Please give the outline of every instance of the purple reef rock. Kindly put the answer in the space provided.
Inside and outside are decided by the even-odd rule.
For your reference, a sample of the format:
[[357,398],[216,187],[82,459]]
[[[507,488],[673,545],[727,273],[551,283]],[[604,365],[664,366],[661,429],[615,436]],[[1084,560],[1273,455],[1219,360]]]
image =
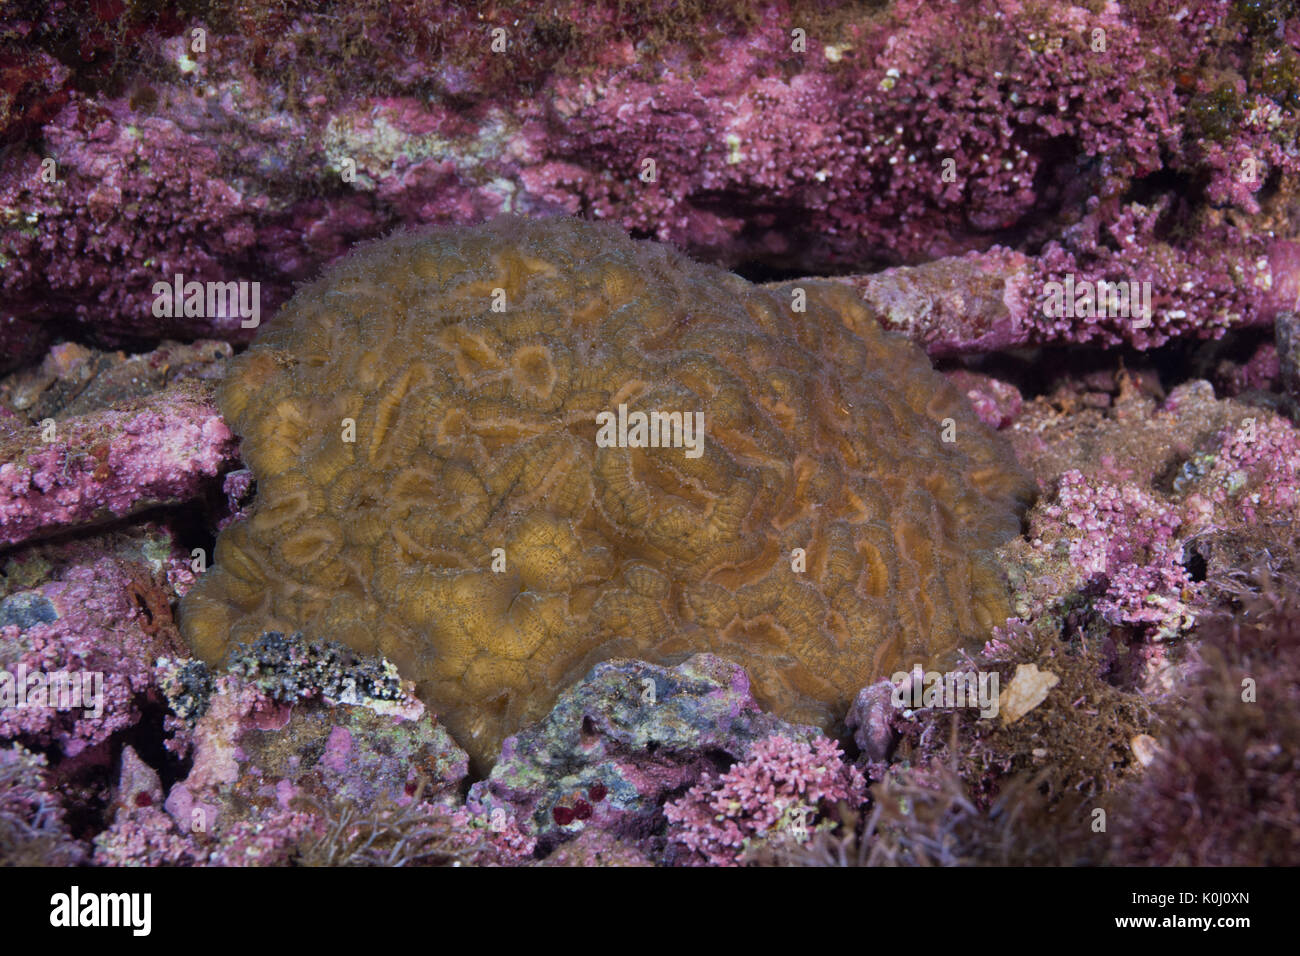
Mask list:
[[156,549],[152,558],[114,553],[102,543],[73,546],[74,554],[41,585],[7,594],[0,602],[0,699],[0,740],[18,740],[30,746],[56,747],[63,756],[99,759],[98,751],[116,734],[136,725],[144,703],[163,704],[156,665],[158,658],[177,655],[185,648],[170,617],[165,543],[145,544]]
[[702,653],[670,669],[628,659],[600,663],[581,681],[563,693],[546,719],[506,739],[501,756],[488,778],[472,786],[467,806],[489,815],[497,808],[506,808],[546,847],[591,828],[606,830],[633,844],[650,837],[661,823],[660,804],[669,793],[692,785],[729,762],[748,758],[759,741],[778,734],[792,741],[810,742],[822,737],[816,728],[790,725],[760,710],[751,693],[748,677],[739,665]]
[[193,766],[187,778],[173,786],[164,804],[176,826],[199,844],[208,863],[233,864],[288,862],[303,842],[322,835],[330,811],[345,803],[368,808],[379,802],[410,803],[417,791],[427,800],[452,799],[468,770],[468,758],[414,698],[405,696],[398,700],[360,699],[357,703],[332,706],[309,697],[295,704],[268,697],[254,682],[232,675],[220,679],[206,711],[194,730]]
[[866,801],[866,782],[860,771],[844,762],[839,746],[825,737],[815,738],[810,742],[773,735],[755,745],[749,758],[740,762],[719,776],[708,775],[681,798],[666,805],[664,811],[669,824],[669,841],[685,853],[681,863],[718,866],[737,865],[762,842],[769,844],[792,843],[796,845],[806,843],[826,812],[841,802],[855,809]]
[[[205,20],[110,3],[93,5],[88,28],[73,5],[24,0],[0,40],[0,139],[13,150],[0,174],[0,352],[17,362],[40,353],[53,322],[109,342],[160,336],[247,339],[253,332],[233,306],[160,307],[156,286],[175,282],[255,284],[262,318],[350,244],[400,225],[481,221],[502,212],[603,218],[715,262],[864,277],[856,284],[935,352],[949,353],[1052,341],[1158,344],[1175,335],[1213,336],[1230,327],[1266,324],[1300,292],[1295,232],[1280,228],[1300,174],[1296,70],[1300,20],[1291,6],[1263,25],[1232,0],[1138,0],[1078,5],[986,0],[808,4],[778,0],[708,12],[657,0],[642,4],[526,1],[495,12],[441,0],[211,8]],[[1152,315],[1147,323],[1041,313],[1043,286],[1066,277],[1152,283]],[[64,37],[82,27],[81,57],[68,57]],[[884,265],[922,271],[867,274]]]
[[152,506],[196,496],[207,480],[236,459],[237,442],[210,401],[209,389],[182,383],[144,401],[65,420],[48,419],[39,424],[0,431],[0,546],[26,541],[65,529],[132,514]]

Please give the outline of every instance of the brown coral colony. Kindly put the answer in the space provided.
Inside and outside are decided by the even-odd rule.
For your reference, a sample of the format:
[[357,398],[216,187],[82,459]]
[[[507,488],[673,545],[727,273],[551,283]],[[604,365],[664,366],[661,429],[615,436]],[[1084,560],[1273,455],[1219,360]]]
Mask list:
[[627,656],[665,664],[706,649],[746,666],[760,701],[786,719],[832,727],[860,687],[877,677],[980,640],[1008,613],[1006,590],[992,550],[1017,532],[1030,486],[1005,444],[976,421],[965,401],[908,341],[885,333],[848,289],[828,282],[764,289],[654,243],[632,241],[611,227],[570,220],[502,219],[485,226],[406,234],[363,246],[297,295],[235,363],[218,399],[259,485],[252,514],[219,535],[214,566],[184,599],[182,626],[198,655],[211,662],[267,630],[298,630],[391,658],[481,766],[494,758],[502,737],[546,713],[559,691],[600,660]]

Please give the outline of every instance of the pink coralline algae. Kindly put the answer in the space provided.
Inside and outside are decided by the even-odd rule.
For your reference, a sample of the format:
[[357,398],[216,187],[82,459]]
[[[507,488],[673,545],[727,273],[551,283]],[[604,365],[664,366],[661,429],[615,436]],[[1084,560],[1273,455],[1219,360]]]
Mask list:
[[1300,432],[1290,422],[1274,414],[1261,412],[1259,419],[1246,421],[1225,433],[1217,455],[1204,481],[1196,485],[1221,510],[1235,510],[1243,522],[1276,521],[1293,524],[1300,509]]
[[823,812],[843,800],[855,808],[865,801],[866,783],[858,769],[845,764],[839,746],[827,738],[816,738],[810,743],[774,735],[756,744],[750,759],[735,765],[719,777],[708,776],[679,799],[664,806],[670,841],[690,851],[685,861],[701,865],[738,865],[744,851],[757,841],[778,834],[802,843],[811,834]]
[[[1300,295],[1300,245],[1290,241],[1271,241],[1265,233],[1251,235],[1234,226],[1210,223],[1199,228],[1196,238],[1178,246],[1158,237],[1165,228],[1176,197],[1165,196],[1153,204],[1096,204],[1088,217],[1059,240],[1050,241],[1034,263],[1024,296],[1028,302],[1025,343],[1055,342],[1156,347],[1178,336],[1219,337],[1229,329],[1271,324],[1281,309],[1291,307]],[[1108,303],[1106,309],[1054,313],[1049,310],[1048,283],[1082,290],[1088,283],[1094,291],[1102,281],[1136,293],[1130,298],[1149,297],[1149,315],[1136,314],[1136,308]]]
[[29,746],[56,747],[67,758],[107,743],[117,733],[136,725],[144,702],[162,703],[155,666],[158,657],[180,654],[184,646],[170,619],[166,594],[144,566],[112,555],[90,556],[56,572],[54,579],[34,589],[10,595],[0,602],[0,740],[18,739]]
[[97,865],[118,866],[173,866],[194,863],[199,855],[195,842],[179,829],[163,809],[163,790],[157,773],[140,759],[129,745],[122,748],[119,782],[114,794],[111,826],[94,838],[94,861]]
[[[1071,471],[1062,474],[1055,501],[1042,510],[1030,532],[1038,547],[1065,549],[1069,562],[1085,583],[1099,578],[1106,593],[1096,603],[1104,618],[1112,623],[1175,623],[1198,589],[1183,565],[1183,542],[1178,533],[1184,521],[1178,510],[1133,485],[1118,485]],[[1045,522],[1059,522],[1066,532],[1051,544],[1043,544]]]
[[181,384],[147,401],[142,407],[100,411],[63,421],[53,419],[0,437],[0,547],[112,517],[121,517],[157,504],[187,499],[197,494],[206,480],[237,458],[237,442],[201,388]]
[[[582,214],[678,244],[702,259],[843,274],[974,253],[989,261],[955,265],[979,299],[997,272],[1016,272],[1000,307],[971,324],[908,320],[940,352],[1058,339],[1155,345],[1169,337],[1267,322],[1300,281],[1296,255],[1275,232],[1269,195],[1291,196],[1300,168],[1294,50],[1300,43],[1300,16],[1261,29],[1243,20],[1230,0],[1028,4],[1010,0],[899,0],[887,5],[770,3],[703,16],[657,0],[646,4],[522,2],[501,19],[446,0],[404,0],[384,5],[325,2],[318,11],[237,5],[204,24],[133,9],[86,40],[83,62],[54,63],[72,8],[21,3],[27,58],[10,86],[32,91],[34,112],[0,124],[17,148],[0,177],[4,310],[0,314],[0,342],[16,355],[40,347],[38,320],[75,321],[105,341],[159,334],[246,339],[252,332],[228,309],[168,318],[154,310],[156,282],[259,282],[265,317],[300,282],[353,243],[402,223],[481,221],[501,212]],[[1153,282],[1156,303],[1151,325],[1045,317],[1037,311],[1043,285],[1064,275]],[[505,50],[492,51],[493,27],[504,28]],[[196,50],[191,31],[202,27],[207,41]]]
[[1023,398],[1019,390],[1013,385],[989,376],[963,370],[947,372],[948,379],[966,395],[979,419],[990,428],[997,429],[1004,428],[1014,420],[1023,406]]
[[[1155,237],[1168,209],[1094,204],[1080,222],[1034,257],[1003,247],[837,279],[852,286],[888,328],[905,333],[938,357],[1050,344],[1130,345],[1141,348],[1155,347],[1177,337],[1218,337],[1230,329],[1269,324],[1300,300],[1300,243],[1243,236],[1226,227],[1207,228],[1177,248]],[[1149,293],[1150,316],[1117,309],[1077,310],[1055,314],[1050,305],[1051,282],[1064,287],[1068,280],[1072,289],[1096,289],[1101,281]]]
[[[1189,454],[1169,479],[1168,494],[1133,482],[1068,470],[1061,475],[1054,495],[1031,513],[1030,545],[1035,553],[1060,565],[1073,583],[1059,589],[1091,592],[1096,609],[1110,624],[1151,625],[1158,637],[1185,631],[1195,620],[1196,607],[1205,587],[1188,570],[1192,542],[1199,536],[1275,523],[1291,527],[1300,503],[1300,431],[1286,419],[1260,408],[1254,416],[1237,413],[1235,422],[1217,435],[1209,446]],[[1177,403],[1192,396],[1187,388],[1171,393],[1164,410],[1174,413]]]
[[[209,862],[232,864],[275,861],[279,855],[291,853],[307,837],[321,835],[324,813],[339,800],[366,808],[385,800],[398,807],[410,802],[425,780],[424,799],[448,803],[468,770],[468,758],[414,698],[404,693],[397,701],[354,696],[355,705],[328,706],[313,691],[293,702],[270,697],[254,678],[232,675],[219,679],[209,706],[193,731],[193,766],[188,776],[169,791],[164,806],[178,827],[194,835]],[[274,818],[276,825],[264,831],[262,824]]]
[[537,845],[537,838],[513,815],[499,808],[488,815],[466,805],[453,811],[449,819],[456,832],[451,848],[460,848],[473,852],[476,863],[495,865],[519,864],[531,858]]

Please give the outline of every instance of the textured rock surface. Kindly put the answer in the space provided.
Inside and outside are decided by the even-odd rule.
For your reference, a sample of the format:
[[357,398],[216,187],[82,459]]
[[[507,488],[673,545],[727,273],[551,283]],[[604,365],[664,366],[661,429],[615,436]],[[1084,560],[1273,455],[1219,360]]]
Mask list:
[[50,348],[41,362],[0,379],[0,408],[13,413],[14,418],[36,425],[48,418],[65,420],[107,409],[123,407],[138,399],[154,397],[168,386],[190,379],[209,381],[223,377],[232,349],[228,342],[202,340],[188,344],[165,342],[145,353],[129,354],[89,348],[74,342],[62,342]]
[[[1007,613],[1005,589],[990,551],[1016,532],[1028,485],[1006,447],[977,421],[961,394],[905,338],[888,336],[839,284],[808,284],[806,311],[795,311],[795,299],[590,222],[504,219],[490,225],[402,236],[366,247],[300,294],[234,365],[218,397],[259,485],[252,517],[221,532],[214,567],[186,598],[182,614],[186,636],[208,661],[267,630],[301,630],[391,658],[477,759],[490,759],[503,735],[546,712],[558,691],[600,660],[623,656],[664,661],[707,649],[746,665],[760,701],[788,719],[827,726],[840,718],[859,687],[901,659],[932,659],[984,637]],[[600,447],[596,415],[621,408],[703,417],[700,447]]]
[[691,786],[726,762],[747,759],[758,742],[778,733],[786,739],[808,741],[821,737],[813,727],[790,725],[763,711],[755,703],[745,671],[733,663],[703,653],[669,669],[629,659],[598,664],[583,680],[564,692],[547,718],[505,740],[502,756],[487,779],[472,786],[467,806],[489,815],[502,808],[547,845],[591,830],[606,831],[636,843],[648,839],[660,824],[659,805],[667,795]]
[[243,841],[244,830],[281,815],[286,828],[285,847],[292,848],[303,837],[320,829],[320,808],[344,801],[366,809],[382,802],[409,802],[418,790],[430,799],[453,795],[467,771],[467,757],[416,700],[408,698],[404,703],[366,699],[356,704],[333,707],[309,700],[291,704],[267,697],[255,684],[233,676],[222,679],[195,731],[194,764],[188,776],[167,794],[166,809],[181,830],[193,833],[218,863]]
[[1028,402],[1006,432],[1021,461],[1036,474],[1044,492],[1028,517],[1028,533],[1001,551],[1016,587],[1016,614],[1029,621],[1051,610],[1085,603],[1100,620],[1141,630],[1153,640],[1144,669],[1148,678],[1159,682],[1168,639],[1189,632],[1206,608],[1207,580],[1238,576],[1237,562],[1246,562],[1248,571],[1261,553],[1288,553],[1300,496],[1300,432],[1290,420],[1243,397],[1218,399],[1209,381],[1187,380],[1162,396],[1150,379],[1122,371],[1091,374]]
[[[687,6],[670,0],[521,0],[493,8],[451,0],[324,0],[320,3],[157,5],[11,0],[0,42],[0,140],[9,148],[0,175],[0,365],[39,354],[52,333],[73,328],[108,342],[159,335],[247,338],[230,314],[162,318],[152,313],[153,284],[173,278],[262,282],[264,317],[325,262],[399,224],[481,221],[500,212],[604,218],[722,264],[759,263],[806,272],[861,272],[1005,245],[974,271],[995,274],[1022,253],[1031,260],[1008,287],[1034,301],[1045,278],[1150,278],[1157,296],[1152,324],[1048,320],[1027,310],[1003,310],[981,278],[969,314],[933,283],[972,278],[961,261],[874,286],[894,299],[920,292],[935,312],[904,321],[940,350],[1053,340],[1133,341],[1140,346],[1268,322],[1276,301],[1295,302],[1297,255],[1272,251],[1272,239],[1295,239],[1300,21],[1293,3],[1270,0],[1125,0],[1079,3],[788,0]],[[641,179],[646,158],[657,164],[653,183]],[[207,31],[202,51],[191,40],[197,27]],[[490,48],[500,28],[506,48]]]
[[[162,700],[155,663],[160,656],[179,654],[183,645],[171,619],[169,601],[173,596],[166,581],[177,562],[164,540],[127,541],[117,553],[108,549],[108,539],[66,546],[66,561],[48,570],[39,586],[17,590],[0,600],[0,741],[18,740],[30,747],[48,748],[69,758],[101,749],[118,734],[136,726],[146,705],[158,705]],[[11,579],[20,578],[24,570],[11,563],[5,568]],[[32,692],[35,686],[25,675],[42,675],[40,696]]]
[[156,505],[197,496],[205,481],[236,459],[237,446],[227,426],[210,403],[210,387],[203,383],[180,383],[146,399],[65,419],[47,419],[41,424],[0,429],[0,547],[66,529],[128,515]]

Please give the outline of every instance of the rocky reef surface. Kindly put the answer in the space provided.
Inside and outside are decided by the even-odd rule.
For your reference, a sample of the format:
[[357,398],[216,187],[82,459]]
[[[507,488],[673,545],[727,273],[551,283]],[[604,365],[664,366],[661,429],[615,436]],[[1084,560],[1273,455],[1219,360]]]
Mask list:
[[[1300,59],[1300,10],[1288,0],[666,4],[287,3],[18,2],[0,12],[0,573],[0,863],[120,865],[888,865],[992,863],[1294,864],[1300,861],[1300,319]],[[628,659],[602,662],[563,689],[549,713],[506,738],[500,761],[484,775],[391,663],[306,634],[270,632],[237,648],[223,669],[195,661],[177,626],[176,606],[211,563],[214,534],[245,516],[256,488],[213,398],[232,356],[296,289],[355,243],[404,226],[481,223],[501,213],[601,219],[783,291],[808,276],[840,280],[886,325],[917,341],[1034,478],[1038,494],[1019,536],[999,550],[1015,613],[951,671],[998,682],[996,716],[930,699],[919,677],[861,687],[837,738],[764,712],[738,663],[705,653],[671,665]],[[190,282],[259,284],[253,301],[187,297]],[[1124,309],[1096,294],[1099,281],[1125,284]]]

